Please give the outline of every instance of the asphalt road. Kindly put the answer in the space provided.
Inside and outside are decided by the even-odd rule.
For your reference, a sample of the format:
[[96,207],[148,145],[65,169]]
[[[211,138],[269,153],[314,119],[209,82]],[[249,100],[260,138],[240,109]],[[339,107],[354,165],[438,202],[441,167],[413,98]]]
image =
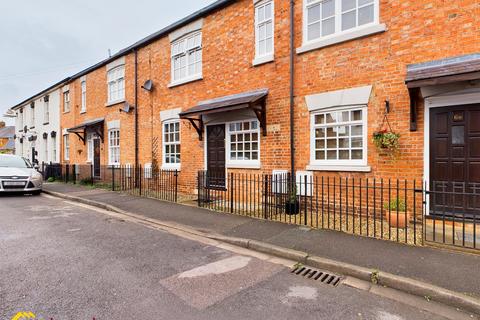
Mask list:
[[46,196],[2,196],[0,200],[0,320],[11,319],[18,311],[30,311],[37,315],[36,319],[225,319],[367,319],[390,320],[413,319],[438,319],[442,318],[400,303],[342,285],[333,287],[294,275],[284,266],[186,239],[141,225],[113,218],[95,210]]

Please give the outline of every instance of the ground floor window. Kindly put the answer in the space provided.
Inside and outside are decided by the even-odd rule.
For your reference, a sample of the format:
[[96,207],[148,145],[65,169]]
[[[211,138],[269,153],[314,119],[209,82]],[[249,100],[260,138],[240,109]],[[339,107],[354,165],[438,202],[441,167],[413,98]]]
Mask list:
[[108,153],[109,165],[119,165],[120,163],[120,130],[118,129],[113,129],[108,131],[108,140],[109,144],[108,149]]
[[45,138],[44,141],[44,162],[47,162],[47,164],[49,160],[48,145],[48,138]]
[[312,113],[311,118],[311,162],[315,165],[367,165],[367,121],[367,106],[358,106],[356,107],[342,108]]
[[181,156],[180,133],[180,122],[177,120],[173,121],[168,121],[163,123],[163,167],[177,168],[181,163]]
[[52,137],[51,141],[52,147],[52,162],[57,162],[56,154],[57,152],[56,141],[56,137]]
[[87,162],[91,162],[93,161],[94,147],[93,138],[93,134],[89,133],[88,135],[87,133]]
[[64,160],[69,160],[70,151],[69,136],[67,133],[65,136],[64,134]]
[[241,121],[229,123],[227,125],[227,146],[228,150],[227,155],[227,163],[230,165],[240,165],[238,166],[247,165],[260,165],[260,135],[259,122],[256,120],[250,120],[248,121]]

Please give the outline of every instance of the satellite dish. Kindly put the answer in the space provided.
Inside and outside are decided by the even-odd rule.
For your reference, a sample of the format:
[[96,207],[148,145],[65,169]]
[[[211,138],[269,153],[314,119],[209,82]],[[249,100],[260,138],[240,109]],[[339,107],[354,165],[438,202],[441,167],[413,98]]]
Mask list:
[[122,108],[120,108],[120,112],[123,112],[128,113],[134,109],[133,105],[132,107],[128,102],[125,102]]
[[147,91],[151,92],[153,88],[153,81],[151,80],[147,80],[142,87],[144,89]]

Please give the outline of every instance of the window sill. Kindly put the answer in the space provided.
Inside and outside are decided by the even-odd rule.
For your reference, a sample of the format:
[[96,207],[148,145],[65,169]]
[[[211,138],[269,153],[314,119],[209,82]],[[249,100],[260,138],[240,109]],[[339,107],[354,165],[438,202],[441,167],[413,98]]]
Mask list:
[[261,165],[259,161],[258,163],[228,163],[226,164],[226,168],[231,169],[261,169]]
[[125,99],[120,99],[122,100],[117,100],[109,102],[108,102],[104,105],[107,107],[109,107],[120,104],[125,102]]
[[256,57],[252,62],[253,67],[254,66],[258,66],[262,65],[266,63],[273,62],[274,60],[274,55],[272,54],[271,54],[264,56],[260,57]]
[[328,38],[321,39],[304,44],[296,50],[297,54],[300,54],[314,50],[319,49],[333,45],[352,40],[372,35],[386,31],[386,24],[375,24],[365,27],[359,28],[346,32],[336,35],[334,35]]
[[82,110],[81,109],[80,114],[85,114],[86,112],[86,110]]
[[161,166],[161,170],[174,171],[172,170],[181,171],[181,166],[180,164],[176,165],[172,165],[164,164]]
[[168,83],[168,88],[172,88],[178,86],[188,83],[198,81],[203,79],[203,77],[201,73],[200,75],[198,75],[190,77],[175,81],[172,81],[169,85]]
[[308,165],[306,170],[313,171],[328,171],[349,172],[371,172],[371,167],[369,166],[364,166],[336,165]]

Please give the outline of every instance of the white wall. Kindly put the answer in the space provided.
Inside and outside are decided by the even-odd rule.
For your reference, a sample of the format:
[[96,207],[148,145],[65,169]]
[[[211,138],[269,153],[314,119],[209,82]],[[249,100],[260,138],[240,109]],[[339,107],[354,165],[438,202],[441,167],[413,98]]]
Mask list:
[[[60,126],[60,100],[61,96],[60,89],[56,89],[34,100],[35,104],[35,109],[30,108],[31,101],[14,111],[17,115],[15,123],[17,140],[15,140],[16,150],[16,154],[32,160],[32,147],[34,147],[38,154],[37,158],[40,164],[43,162],[60,162],[60,141],[61,137]],[[49,96],[49,118],[47,124],[45,120],[45,109],[46,103],[43,98],[47,95]],[[56,132],[55,145],[56,143],[56,152],[54,152],[53,139],[51,135],[52,130]],[[37,136],[36,141],[28,141],[28,137]],[[47,140],[42,137],[44,133],[48,134]],[[27,133],[23,132],[24,126],[28,127]],[[32,122],[32,111],[35,115],[33,124]],[[23,137],[23,143],[20,143],[19,137]],[[23,114],[19,112],[23,107]],[[23,115],[23,121],[21,118]]]

